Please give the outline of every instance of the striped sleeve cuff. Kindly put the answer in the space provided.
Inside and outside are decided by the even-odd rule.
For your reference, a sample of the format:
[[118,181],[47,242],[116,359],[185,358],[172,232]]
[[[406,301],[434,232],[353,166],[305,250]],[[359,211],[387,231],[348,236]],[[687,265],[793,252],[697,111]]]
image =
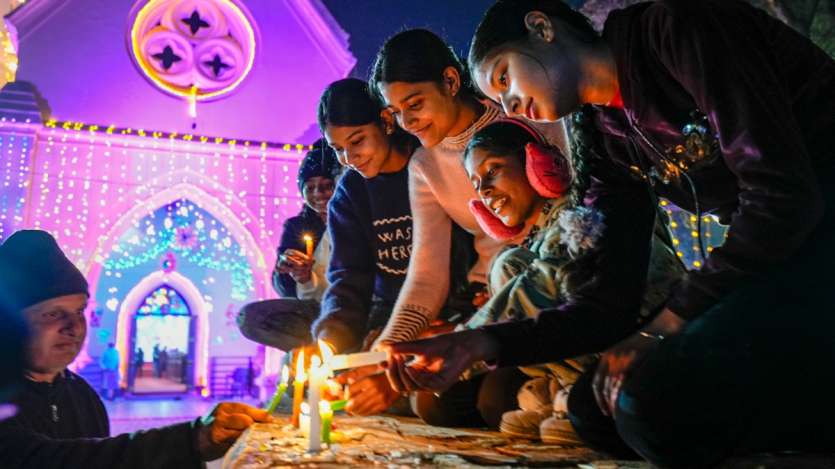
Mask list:
[[419,305],[405,305],[393,314],[381,335],[378,339],[376,343],[381,344],[395,343],[408,341],[416,339],[428,326],[431,318],[433,316],[430,310]]

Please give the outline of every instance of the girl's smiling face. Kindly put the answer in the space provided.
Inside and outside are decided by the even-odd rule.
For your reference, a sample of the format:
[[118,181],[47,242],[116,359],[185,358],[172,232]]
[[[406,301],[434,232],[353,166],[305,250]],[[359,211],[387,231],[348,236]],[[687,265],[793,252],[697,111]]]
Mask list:
[[486,96],[500,104],[508,117],[520,117],[533,121],[556,121],[559,117],[554,105],[556,98],[547,72],[541,64],[528,55],[510,51],[497,54],[474,71],[474,77],[477,85]]
[[533,188],[528,181],[525,172],[524,159],[516,155],[496,155],[482,148],[476,147],[468,153],[464,163],[465,168],[475,189],[484,205],[506,226],[513,227],[524,223],[536,214],[536,209],[543,199]]
[[316,176],[310,178],[305,181],[302,187],[302,195],[306,204],[316,212],[321,215],[326,215],[328,203],[333,194],[335,186],[335,181],[328,177]]
[[419,139],[421,144],[426,147],[435,146],[448,136],[455,127],[459,120],[461,103],[455,98],[460,86],[460,77],[453,67],[448,67],[444,74],[444,81],[440,83],[429,81],[415,83],[399,81],[389,83],[383,82],[378,85],[386,106],[395,116],[400,127]]
[[390,138],[379,123],[370,123],[365,125],[353,126],[343,126],[327,125],[324,132],[326,140],[335,152],[340,163],[358,172],[366,179],[376,177],[384,167],[391,153],[391,143]]
[[519,117],[538,122],[553,122],[574,111],[581,105],[580,91],[582,71],[576,41],[569,33],[556,29],[548,17],[534,11],[525,18],[529,29],[528,38],[504,45],[491,52],[480,62],[472,65],[473,81],[486,96],[500,104],[509,117]]

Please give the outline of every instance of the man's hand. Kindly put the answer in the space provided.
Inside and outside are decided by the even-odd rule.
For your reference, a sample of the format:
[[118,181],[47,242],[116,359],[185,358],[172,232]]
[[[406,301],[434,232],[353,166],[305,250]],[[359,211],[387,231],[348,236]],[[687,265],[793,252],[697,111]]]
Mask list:
[[385,375],[378,365],[363,366],[341,374],[335,378],[337,382],[347,387],[345,397],[348,401],[345,408],[348,413],[362,416],[379,414],[388,409],[399,398],[399,393],[392,389]]
[[229,448],[245,430],[255,422],[271,422],[272,418],[266,411],[254,408],[244,404],[231,402],[220,402],[206,416],[201,417],[197,432],[197,448],[202,460],[209,461],[222,457]]
[[289,274],[298,283],[306,283],[311,280],[312,268],[314,262],[312,258],[301,252],[293,249],[286,249],[279,257],[276,266],[279,272]]
[[[421,340],[391,344],[384,344],[379,347],[389,352],[390,359],[387,364],[387,376],[393,388],[398,391],[406,391],[427,390],[435,392],[444,391],[458,381],[461,374],[478,361],[494,359],[498,353],[499,346],[489,333],[478,330],[469,330],[460,332],[444,334]],[[408,361],[411,357],[415,357],[412,361]]]

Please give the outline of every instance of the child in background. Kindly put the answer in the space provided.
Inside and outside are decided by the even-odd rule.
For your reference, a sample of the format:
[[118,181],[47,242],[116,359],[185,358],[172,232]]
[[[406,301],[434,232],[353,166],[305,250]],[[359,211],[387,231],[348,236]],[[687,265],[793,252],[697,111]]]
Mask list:
[[[240,310],[238,324],[242,334],[250,340],[286,351],[310,343],[310,324],[319,314],[319,303],[327,286],[325,272],[330,256],[330,241],[326,235],[327,205],[333,193],[341,168],[335,155],[324,139],[320,139],[306,155],[299,166],[298,183],[305,204],[300,214],[285,221],[273,276],[274,289],[284,298],[250,303]],[[314,249],[313,257],[307,257],[305,235],[312,238]]]
[[[326,286],[324,273],[329,257],[329,242],[325,237],[327,218],[327,205],[333,195],[334,189],[341,170],[336,158],[324,139],[319,139],[301,162],[297,179],[302,197],[305,205],[298,216],[287,219],[284,224],[281,241],[277,251],[276,267],[273,272],[273,283],[277,292],[285,298],[314,299],[319,301]],[[305,236],[313,238],[314,257],[320,257],[322,262],[316,262],[307,256]]]

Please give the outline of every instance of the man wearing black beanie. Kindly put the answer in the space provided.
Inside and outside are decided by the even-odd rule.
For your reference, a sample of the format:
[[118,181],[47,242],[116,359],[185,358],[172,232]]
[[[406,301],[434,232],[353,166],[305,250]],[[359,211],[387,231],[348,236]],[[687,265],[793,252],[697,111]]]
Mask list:
[[107,468],[180,468],[203,467],[203,461],[219,458],[243,430],[255,421],[267,421],[271,418],[264,412],[242,404],[220,403],[207,417],[172,426],[109,437],[109,423],[106,411],[99,397],[85,381],[66,368],[79,353],[86,337],[86,322],[84,314],[88,298],[88,285],[80,271],[66,258],[53,237],[46,232],[32,230],[15,232],[0,247],[0,306],[17,313],[24,319],[31,333],[27,346],[22,391],[10,401],[18,408],[15,416],[0,423],[0,466],[7,468],[72,469]]

